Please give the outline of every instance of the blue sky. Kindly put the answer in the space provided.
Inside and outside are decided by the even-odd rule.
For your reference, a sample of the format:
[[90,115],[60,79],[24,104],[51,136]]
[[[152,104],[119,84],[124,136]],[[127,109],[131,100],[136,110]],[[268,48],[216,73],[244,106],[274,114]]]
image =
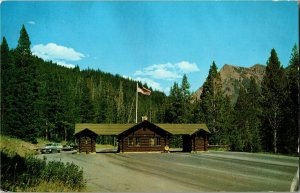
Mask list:
[[173,85],[174,81],[181,83],[182,76],[185,72],[191,85],[191,91],[198,89],[203,83],[207,76],[210,65],[215,61],[219,69],[225,64],[249,67],[257,63],[265,64],[270,54],[270,49],[275,48],[282,63],[285,67],[288,63],[293,45],[298,42],[298,11],[297,2],[245,2],[241,1],[223,2],[179,2],[100,2],[95,1],[87,2],[80,2],[1,2],[1,37],[5,36],[11,49],[16,47],[21,27],[24,23],[30,36],[32,52],[37,55],[47,60],[52,60],[66,66],[80,65],[80,69],[93,68],[143,81],[154,88],[168,93],[168,89]]

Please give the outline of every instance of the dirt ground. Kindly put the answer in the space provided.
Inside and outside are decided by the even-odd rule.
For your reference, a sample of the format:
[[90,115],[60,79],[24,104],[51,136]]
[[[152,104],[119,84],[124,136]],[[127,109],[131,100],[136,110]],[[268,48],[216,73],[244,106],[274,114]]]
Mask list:
[[72,162],[83,168],[84,172],[84,176],[87,181],[87,191],[108,192],[171,192],[228,191],[232,192],[237,191],[265,192],[270,191],[289,191],[290,185],[299,165],[299,158],[286,156],[232,152],[223,152],[209,151],[211,152],[191,153],[109,153],[85,154],[73,154],[70,152],[65,152],[53,154],[43,154],[38,157],[46,156],[48,160],[60,160],[66,162]]

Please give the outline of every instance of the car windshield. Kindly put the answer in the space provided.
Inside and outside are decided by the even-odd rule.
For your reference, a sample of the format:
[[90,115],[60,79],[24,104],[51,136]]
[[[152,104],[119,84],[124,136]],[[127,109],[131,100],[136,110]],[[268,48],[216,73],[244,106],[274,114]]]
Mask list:
[[52,144],[47,144],[44,146],[52,146]]

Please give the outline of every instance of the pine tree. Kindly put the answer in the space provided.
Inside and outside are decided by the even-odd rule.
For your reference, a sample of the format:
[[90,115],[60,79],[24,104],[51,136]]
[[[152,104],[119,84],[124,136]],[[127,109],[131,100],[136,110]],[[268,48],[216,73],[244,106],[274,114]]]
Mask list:
[[117,111],[117,122],[120,123],[124,123],[125,121],[125,114],[124,99],[123,88],[123,84],[121,81],[120,83],[118,96],[116,98],[115,103],[116,101]]
[[117,121],[116,117],[117,111],[116,104],[114,100],[110,100],[115,97],[115,93],[113,87],[113,86],[110,82],[105,86],[104,90],[105,90],[104,98],[106,105],[106,120],[103,122],[108,123],[116,123]]
[[242,86],[239,91],[239,95],[236,103],[234,109],[234,126],[232,129],[230,136],[231,145],[232,150],[238,151],[242,151],[255,152],[260,151],[260,128],[261,126],[260,121],[261,117],[260,98],[258,87],[253,77],[251,77],[250,82],[249,89],[247,90]]
[[25,56],[31,55],[30,44],[31,44],[28,33],[27,32],[24,25],[23,24],[20,32],[20,39],[19,37],[17,48],[16,47],[17,53],[18,51],[20,55]]
[[68,91],[66,87],[66,83],[63,79],[63,77],[56,72],[53,72],[47,76],[47,83],[46,87],[45,96],[43,96],[44,111],[46,116],[45,119],[46,119],[48,123],[57,124],[57,122],[67,122],[69,117],[68,116],[70,110],[68,104],[69,99],[73,95],[67,95]]
[[181,122],[184,123],[190,123],[192,119],[191,110],[192,110],[191,99],[191,94],[189,88],[190,90],[190,85],[187,78],[186,74],[184,74],[182,80],[181,88],[182,94],[182,109],[183,113]]
[[214,61],[213,62],[210,68],[208,76],[203,86],[203,90],[201,95],[200,98],[201,102],[200,106],[201,112],[202,113],[204,117],[203,118],[205,122],[210,123],[211,130],[216,133],[216,127],[215,123],[216,123],[217,103],[217,96],[219,93],[221,89],[220,88],[220,82],[221,82],[219,74],[218,74],[216,65]]
[[264,119],[263,120],[263,143],[265,150],[269,151],[273,151],[277,154],[277,149],[278,131],[282,126],[282,122],[284,118],[283,112],[282,110],[284,105],[283,104],[286,99],[287,95],[287,82],[284,71],[283,67],[281,65],[276,52],[274,48],[271,51],[271,55],[268,60],[265,74],[263,78],[262,85],[262,103]]
[[187,77],[184,73],[181,86],[180,87],[176,81],[172,87],[171,87],[165,111],[165,121],[171,123],[190,123],[191,119],[192,119],[191,110],[191,95],[189,90],[190,86],[190,85],[187,79]]
[[246,139],[245,134],[249,134],[248,128],[246,128],[247,118],[249,115],[249,110],[248,112],[249,107],[249,103],[247,97],[246,91],[244,87],[242,86],[239,90],[239,94],[234,109],[235,116],[234,122],[234,126],[232,129],[230,136],[231,145],[231,149],[234,151],[243,151],[246,144],[245,137]]
[[299,51],[296,45],[293,48],[288,67],[287,67],[286,71],[288,82],[288,96],[286,100],[283,108],[284,112],[284,126],[281,130],[280,134],[281,138],[280,138],[278,143],[279,147],[278,146],[278,151],[282,153],[290,153],[297,154],[298,139],[299,133],[298,126],[299,116],[298,118],[299,108],[298,94],[299,92]]
[[37,101],[38,96],[37,81],[37,76],[36,65],[33,61],[33,57],[31,56],[30,45],[30,41],[24,25],[23,25],[21,30],[17,48],[14,53],[16,67],[14,72],[17,78],[14,85],[14,94],[15,98],[14,103],[14,124],[13,135],[31,141],[35,141],[36,136],[37,132],[36,130],[37,126],[36,122],[38,118]]
[[182,101],[183,97],[181,89],[178,84],[178,83],[175,82],[173,86],[171,87],[170,91],[170,95],[169,95],[166,109],[165,114],[165,121],[169,123],[181,123],[182,121],[182,117],[184,113],[183,110]]
[[9,68],[9,65],[11,65],[10,62],[10,56],[8,44],[5,37],[3,37],[1,44],[1,70],[5,70]]
[[82,91],[81,92],[81,97],[79,105],[80,109],[79,113],[81,120],[80,122],[85,123],[93,123],[94,121],[95,112],[93,104],[91,100],[90,90],[88,89],[87,84],[85,81],[82,81],[81,86]]
[[187,78],[186,74],[184,74],[182,80],[181,88],[183,96],[186,100],[188,100],[190,96],[190,90],[189,92],[190,86],[190,85]]
[[230,130],[233,126],[233,107],[228,96],[220,95],[220,105],[219,110],[217,114],[216,123],[218,131],[218,135],[217,135],[219,138],[218,143],[221,144],[229,144],[229,134],[228,134]]
[[231,106],[230,102],[227,97],[225,97],[222,90],[221,79],[220,74],[218,73],[216,64],[213,62],[210,68],[208,76],[203,86],[203,91],[200,97],[200,114],[201,112],[200,118],[201,122],[206,123],[211,131],[212,135],[210,139],[212,143],[217,144],[223,143],[227,143],[228,139],[227,131],[231,124],[231,120],[229,119],[231,110]]
[[5,37],[4,36],[1,45],[1,124],[2,132],[8,134],[10,134],[10,132],[13,120],[12,117],[14,111],[13,104],[14,98],[13,94],[13,90],[14,82],[16,78],[14,72],[14,64],[12,60],[11,53],[10,51]]
[[252,77],[251,76],[250,83],[248,93],[249,109],[250,113],[249,114],[249,118],[248,118],[251,131],[251,147],[250,151],[252,152],[256,152],[261,151],[261,128],[262,124],[261,121],[262,113],[261,100],[262,100],[259,88],[254,78]]

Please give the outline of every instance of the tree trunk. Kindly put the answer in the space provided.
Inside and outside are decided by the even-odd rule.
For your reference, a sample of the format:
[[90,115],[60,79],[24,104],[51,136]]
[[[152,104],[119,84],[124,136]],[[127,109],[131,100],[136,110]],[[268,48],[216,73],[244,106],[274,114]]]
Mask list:
[[66,142],[67,140],[67,135],[66,126],[64,129],[64,136]]
[[277,130],[275,127],[274,132],[274,153],[277,153]]

